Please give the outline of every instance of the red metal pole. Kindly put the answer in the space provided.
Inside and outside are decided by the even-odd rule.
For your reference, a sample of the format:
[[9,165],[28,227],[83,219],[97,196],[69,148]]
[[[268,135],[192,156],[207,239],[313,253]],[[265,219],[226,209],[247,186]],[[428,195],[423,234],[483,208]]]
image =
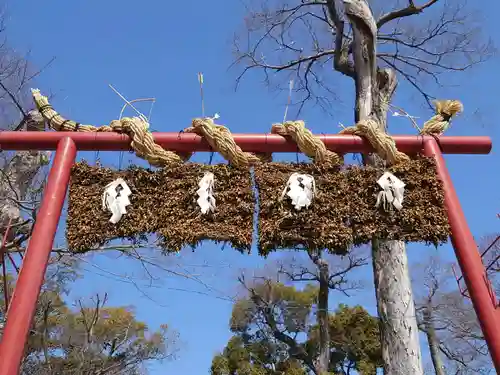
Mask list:
[[[69,137],[73,140],[80,151],[123,151],[130,150],[130,140],[128,136],[114,133],[60,132],[6,132],[0,132],[0,149],[9,150],[53,150],[61,139]],[[297,145],[291,140],[275,134],[233,134],[234,141],[246,152],[297,152]],[[491,151],[492,143],[489,137],[479,136],[475,137],[443,136],[439,140],[444,154],[487,154]],[[155,142],[166,149],[179,152],[211,151],[209,144],[199,136],[193,134],[174,132],[176,133],[153,133]],[[346,135],[316,134],[329,149],[342,153],[355,153],[374,151],[367,141],[357,136]],[[395,135],[393,137],[399,150],[408,154],[421,152],[425,140],[434,138],[427,136],[415,136]]]
[[471,299],[496,370],[500,375],[500,316],[490,292],[489,284],[479,251],[468,225],[439,146],[435,140],[425,140],[424,151],[425,155],[435,157],[438,175],[442,181],[445,197],[445,203],[448,214],[451,231],[451,240]]
[[4,295],[4,317],[6,317],[10,299],[9,295],[8,284],[6,265],[5,260],[6,262],[5,255],[6,251],[7,251],[5,247],[7,242],[8,235],[11,229],[12,217],[8,220],[8,224],[5,230],[2,240],[0,252],[1,252],[2,272],[3,281]]
[[67,188],[69,181],[71,168],[74,162],[77,151],[76,145],[69,137],[60,140],[56,153],[53,165],[49,174],[42,202],[18,279],[10,304],[7,321],[0,346],[0,375],[17,375],[23,358],[25,345],[29,332],[36,307],[38,296],[40,292],[65,198]]

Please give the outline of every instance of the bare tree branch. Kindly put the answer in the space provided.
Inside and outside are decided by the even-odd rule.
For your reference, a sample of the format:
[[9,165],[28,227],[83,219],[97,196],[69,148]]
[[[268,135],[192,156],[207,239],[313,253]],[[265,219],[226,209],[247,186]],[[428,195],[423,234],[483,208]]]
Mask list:
[[431,351],[431,356],[435,366],[440,363],[440,354],[444,355],[445,364],[448,371],[454,370],[458,373],[487,373],[492,366],[483,336],[475,313],[469,301],[467,301],[457,289],[455,276],[451,270],[451,265],[434,255],[426,262],[419,265],[415,281],[425,287],[420,289],[416,301],[419,313],[419,329],[426,333]]
[[[355,78],[353,56],[353,31],[345,25],[346,14],[338,0],[317,0],[285,2],[281,0],[261,0],[261,5],[252,5],[246,18],[245,28],[234,40],[235,61],[233,67],[240,66],[241,70],[237,80],[237,86],[244,76],[255,70],[263,73],[264,81],[271,90],[287,91],[290,78],[295,80],[294,104],[298,114],[307,104],[318,105],[330,114],[334,101],[339,99],[337,89],[339,81],[331,72],[331,68],[349,77]],[[383,2],[384,10],[375,23],[377,42],[377,62],[379,70],[392,70],[417,91],[428,104],[435,96],[434,91],[444,85],[444,78],[448,73],[466,71],[491,57],[494,51],[492,43],[481,34],[481,20],[464,0],[430,0],[420,3],[408,1],[405,7],[400,8],[400,1],[389,2]]]
[[386,24],[392,21],[397,19],[406,17],[416,15],[424,11],[425,9],[430,7],[440,0],[431,0],[420,6],[416,6],[413,0],[409,0],[409,5],[405,8],[395,10],[385,14],[378,19],[376,24],[379,29]]

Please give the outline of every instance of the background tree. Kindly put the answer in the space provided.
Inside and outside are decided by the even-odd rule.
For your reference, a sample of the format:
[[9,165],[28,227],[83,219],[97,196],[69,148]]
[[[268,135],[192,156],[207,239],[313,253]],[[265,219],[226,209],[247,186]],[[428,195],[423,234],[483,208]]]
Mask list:
[[[494,372],[486,343],[466,290],[462,285],[458,289],[456,277],[460,277],[453,272],[453,264],[435,255],[419,265],[418,270],[415,274],[415,281],[424,287],[416,293],[416,304],[419,329],[426,334],[434,370],[437,375],[452,374],[493,374]],[[495,266],[498,262],[498,245],[497,234],[480,239],[480,251],[483,252],[488,248],[483,261],[486,267],[490,266],[488,272],[494,290],[499,290],[498,277],[495,271]]]
[[307,283],[302,289],[269,279],[257,279],[249,283],[243,277],[239,279],[245,287],[247,295],[234,304],[230,324],[230,328],[234,335],[222,353],[214,357],[211,370],[213,375],[246,374],[293,375],[310,374],[322,375],[328,372],[335,374],[348,374],[355,370],[362,374],[375,374],[377,368],[381,366],[381,359],[378,320],[370,316],[360,305],[352,308],[341,304],[333,314],[328,314],[328,361],[326,369],[317,365],[322,357],[321,328],[322,321],[317,318],[320,307],[318,300],[319,286]]
[[[6,250],[17,248],[29,238],[44,185],[47,170],[43,167],[48,164],[50,157],[50,152],[28,151],[12,152],[0,151],[0,224],[2,234],[9,227]],[[33,106],[28,85],[34,84],[38,76],[52,61],[38,71],[29,61],[29,54],[21,55],[9,44],[6,33],[6,10],[3,6],[0,12],[0,129],[4,130],[27,131],[43,131],[45,127],[43,119],[39,112],[35,110],[30,110]]]
[[[382,131],[387,130],[387,112],[398,83],[398,75],[417,91],[428,105],[433,97],[430,90],[443,86],[442,78],[453,72],[464,71],[488,58],[492,53],[491,42],[482,38],[480,24],[473,18],[476,14],[462,1],[448,1],[430,0],[418,4],[414,0],[381,2],[360,0],[311,0],[299,1],[265,0],[248,6],[249,11],[245,19],[245,30],[235,38],[236,63],[243,67],[238,83],[248,71],[257,68],[264,72],[266,81],[272,88],[287,89],[289,80],[294,78],[299,112],[309,100],[328,110],[337,95],[335,75],[328,72],[331,67],[342,75],[353,79],[355,88],[354,122],[374,120]],[[405,243],[380,239],[372,240],[374,279],[381,328],[384,369],[389,374],[422,374],[423,370]],[[381,161],[376,157],[364,154],[364,161],[373,164]]]
[[[87,303],[81,300],[72,305],[68,304],[66,293],[72,282],[79,276],[78,267],[74,259],[58,257],[51,262],[39,300],[26,350],[21,373],[28,375],[62,374],[77,375],[136,375],[145,374],[148,362],[174,358],[177,351],[175,332],[170,332],[164,324],[159,330],[153,331],[144,323],[136,319],[133,308],[124,306],[112,307],[106,305],[107,296],[95,296]],[[1,296],[0,303],[1,312],[5,311],[3,287],[0,287]],[[14,278],[9,277],[8,288],[12,291],[14,287]]]
[[262,340],[253,342],[249,341],[245,342],[243,338],[239,336],[233,336],[229,341],[221,354],[215,356],[212,362],[211,371],[211,375],[286,375],[305,375],[307,374],[300,362],[286,355],[280,359],[279,354],[271,344],[265,340]]
[[317,297],[316,295],[317,307],[315,310],[317,334],[316,338],[317,346],[317,360],[315,363],[317,373],[320,374],[327,371],[330,362],[331,342],[329,326],[329,307],[330,291],[337,291],[348,295],[349,292],[360,288],[360,284],[350,278],[349,273],[354,270],[367,264],[368,257],[364,248],[359,249],[351,249],[350,253],[346,256],[332,256],[323,251],[307,251],[309,261],[296,257],[280,262],[278,271],[278,275],[284,276],[289,282],[298,283],[302,282],[311,283],[317,287]]
[[[363,375],[376,374],[378,368],[382,368],[379,326],[378,319],[373,317],[361,306],[348,307],[347,305],[339,305],[335,312],[329,316],[330,344],[330,358],[329,371],[339,375],[350,374],[354,370]],[[308,348],[318,348],[318,326],[313,326],[309,334]]]

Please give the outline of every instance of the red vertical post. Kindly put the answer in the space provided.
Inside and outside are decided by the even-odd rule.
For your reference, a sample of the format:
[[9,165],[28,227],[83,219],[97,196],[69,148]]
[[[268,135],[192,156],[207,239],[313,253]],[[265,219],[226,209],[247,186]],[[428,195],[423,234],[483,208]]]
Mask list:
[[38,298],[43,282],[58,224],[64,203],[72,166],[75,160],[77,151],[74,141],[67,137],[59,141],[53,165],[50,171],[41,204],[18,279],[11,301],[7,316],[7,320],[0,346],[0,375],[17,375],[23,358],[25,346],[31,326]]
[[10,299],[9,293],[7,273],[6,266],[6,260],[5,255],[6,251],[5,247],[11,227],[12,217],[8,220],[8,224],[5,230],[2,241],[0,251],[1,255],[2,271],[3,282],[4,294],[4,315],[6,317]]
[[451,228],[451,241],[466,284],[477,316],[496,370],[500,375],[500,316],[490,292],[489,284],[484,266],[476,244],[468,225],[450,176],[443,157],[436,140],[432,139],[424,141],[424,155],[435,158],[438,176],[442,181],[445,199],[445,205],[448,212],[449,223]]

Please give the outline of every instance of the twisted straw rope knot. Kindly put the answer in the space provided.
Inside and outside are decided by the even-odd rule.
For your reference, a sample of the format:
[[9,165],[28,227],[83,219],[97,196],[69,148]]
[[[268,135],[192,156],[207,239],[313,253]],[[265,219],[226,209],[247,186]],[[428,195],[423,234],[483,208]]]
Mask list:
[[377,121],[370,119],[360,121],[354,126],[343,129],[339,134],[349,134],[359,136],[367,139],[380,157],[385,160],[390,164],[396,164],[410,159],[406,154],[405,154],[397,150],[394,139],[389,135],[381,130]]
[[251,153],[245,152],[236,144],[229,129],[224,126],[215,124],[212,118],[197,118],[192,121],[192,126],[183,131],[189,133],[194,133],[204,138],[214,150],[218,152],[235,167],[243,167],[259,163],[262,161],[259,157]]
[[340,164],[343,160],[339,155],[327,149],[322,140],[318,137],[314,136],[310,130],[305,127],[305,122],[300,120],[298,121],[288,121],[282,124],[273,124],[272,126],[271,133],[280,135],[285,137],[290,136],[298,146],[299,150],[319,164]]
[[149,125],[142,119],[138,117],[133,117],[131,118],[125,117],[119,120],[112,120],[109,127],[112,131],[125,134],[129,136],[131,140],[131,146],[137,156],[146,160],[153,166],[163,166],[177,163],[181,163],[187,160],[191,155],[184,155],[180,156],[173,152],[166,150],[154,142],[153,134],[148,129]]
[[259,157],[259,161],[263,163],[269,163],[273,161],[273,157],[272,153],[260,152],[256,152],[255,155],[258,159]]
[[152,165],[158,167],[176,163],[181,163],[188,159],[190,155],[186,155],[180,156],[173,152],[164,149],[155,143],[152,133],[148,130],[148,126],[142,119],[137,117],[131,118],[124,118],[112,121],[109,126],[96,127],[91,125],[83,125],[71,120],[66,119],[56,112],[48,102],[48,98],[40,94],[40,91],[36,89],[32,91],[33,98],[38,109],[50,128],[57,131],[99,132],[114,132],[126,134],[131,138],[131,146],[137,156],[146,160]]
[[419,135],[442,135],[448,128],[450,124],[452,118],[457,114],[463,112],[463,105],[460,101],[456,100],[440,100],[434,102],[435,108],[435,115],[425,123]]

